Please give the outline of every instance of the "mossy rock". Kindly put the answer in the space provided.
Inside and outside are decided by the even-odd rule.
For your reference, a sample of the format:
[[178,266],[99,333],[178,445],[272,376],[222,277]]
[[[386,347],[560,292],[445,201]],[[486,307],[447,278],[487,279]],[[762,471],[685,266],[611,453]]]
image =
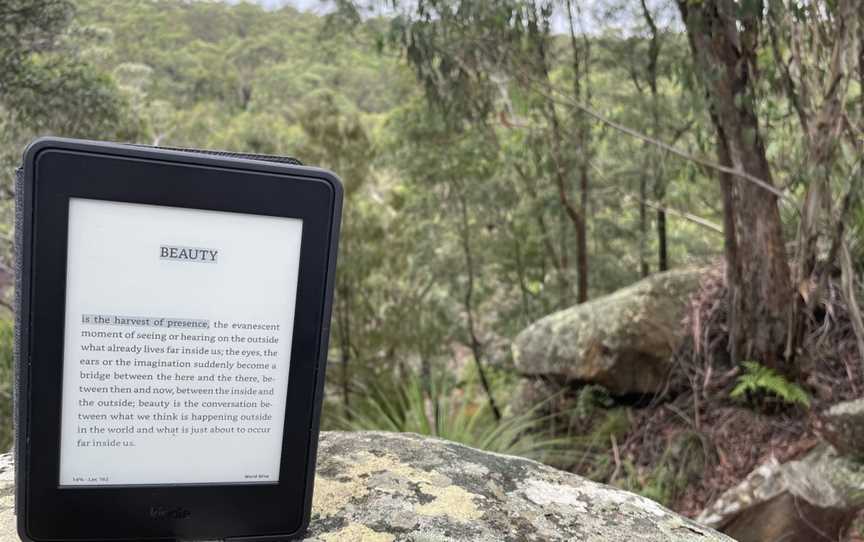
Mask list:
[[600,384],[616,395],[655,393],[662,390],[668,377],[672,356],[687,333],[682,324],[690,296],[698,289],[703,269],[683,269],[656,274],[606,296],[554,313],[535,322],[518,335],[513,346],[513,356],[516,369],[524,375],[558,377],[566,380]]

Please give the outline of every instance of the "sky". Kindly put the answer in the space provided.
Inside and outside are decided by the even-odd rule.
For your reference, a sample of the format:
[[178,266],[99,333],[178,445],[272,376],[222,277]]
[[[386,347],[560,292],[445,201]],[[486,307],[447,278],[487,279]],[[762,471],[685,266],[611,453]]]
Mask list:
[[[267,9],[276,9],[288,5],[302,11],[310,11],[320,14],[327,13],[332,7],[332,3],[325,0],[226,0],[230,3],[239,3],[245,1],[255,3],[260,5]],[[563,32],[565,28],[564,19],[556,21],[553,20],[553,30]],[[588,0],[590,4],[594,0]]]
[[[324,12],[327,8],[321,0],[251,0],[255,3],[259,4],[268,9],[275,9],[287,5],[291,6],[304,11]],[[229,0],[230,3],[238,3],[244,0]]]
[[[582,0],[581,4],[586,10],[586,15],[582,20],[582,26],[589,34],[597,31],[601,28],[617,27],[626,34],[631,31],[634,18],[641,21],[641,14],[627,10],[616,13],[616,22],[608,18],[610,14],[599,8],[607,3],[596,0]],[[320,14],[327,13],[332,7],[332,3],[325,0],[226,0],[230,3],[236,3],[247,1],[261,5],[268,9],[275,9],[287,5],[303,11],[310,11]],[[668,9],[668,3],[663,0],[648,0],[648,4],[659,22],[676,26],[677,13],[670,13]],[[564,33],[569,31],[566,16],[562,13],[557,13],[553,18],[553,32]]]

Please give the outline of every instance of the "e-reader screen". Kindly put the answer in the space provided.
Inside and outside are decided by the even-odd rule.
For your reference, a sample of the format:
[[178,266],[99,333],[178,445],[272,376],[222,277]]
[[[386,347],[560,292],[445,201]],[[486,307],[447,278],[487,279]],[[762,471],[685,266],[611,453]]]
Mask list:
[[78,198],[69,199],[59,486],[261,483],[278,483],[297,290],[303,220],[299,219]]

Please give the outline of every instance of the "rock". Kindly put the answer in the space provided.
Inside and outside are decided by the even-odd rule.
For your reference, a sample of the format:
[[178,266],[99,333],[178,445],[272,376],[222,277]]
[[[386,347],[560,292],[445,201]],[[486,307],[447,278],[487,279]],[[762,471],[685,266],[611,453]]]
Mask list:
[[558,412],[572,410],[574,402],[569,393],[569,387],[564,383],[545,377],[534,377],[532,378],[520,378],[509,401],[510,413],[524,413],[533,409],[538,417],[546,416]]
[[[666,542],[732,542],[729,538],[688,520],[643,497],[586,480],[526,459],[478,451],[455,443],[408,434],[371,432],[353,433],[326,432],[321,435],[312,520],[305,541],[386,542],[396,541],[435,542],[471,540],[480,542],[589,540],[593,542],[647,541]],[[16,539],[8,501],[0,501],[0,541]],[[0,482],[0,495],[10,494],[11,482]]]
[[833,406],[821,415],[819,431],[822,437],[836,448],[839,454],[855,459],[864,460],[864,398],[853,401],[844,402]]
[[14,467],[11,454],[0,454],[0,542],[19,542],[20,540],[17,534],[14,510]]
[[525,375],[562,377],[566,380],[600,384],[614,394],[655,393],[663,390],[670,368],[671,358],[686,333],[682,323],[690,295],[698,289],[703,269],[685,269],[659,273],[609,295],[554,313],[535,322],[518,335],[513,346],[514,363],[518,371]]
[[713,504],[700,514],[698,521],[722,531],[740,542],[756,542],[780,540],[787,542],[811,542],[817,540],[840,540],[858,512],[864,505],[864,465],[842,456],[831,445],[824,445],[815,449],[802,459],[782,464],[773,459],[758,467],[739,484],[728,490]]

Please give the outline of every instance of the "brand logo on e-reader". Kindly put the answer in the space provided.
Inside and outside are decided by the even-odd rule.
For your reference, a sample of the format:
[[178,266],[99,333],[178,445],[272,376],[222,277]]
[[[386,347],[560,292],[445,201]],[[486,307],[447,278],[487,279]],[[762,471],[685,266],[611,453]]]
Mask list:
[[170,519],[174,520],[181,519],[186,519],[192,516],[191,511],[182,507],[151,506],[149,510],[149,515],[151,519]]
[[161,245],[159,255],[160,259],[179,261],[185,261],[207,263],[216,263],[219,251],[216,249],[189,247]]

